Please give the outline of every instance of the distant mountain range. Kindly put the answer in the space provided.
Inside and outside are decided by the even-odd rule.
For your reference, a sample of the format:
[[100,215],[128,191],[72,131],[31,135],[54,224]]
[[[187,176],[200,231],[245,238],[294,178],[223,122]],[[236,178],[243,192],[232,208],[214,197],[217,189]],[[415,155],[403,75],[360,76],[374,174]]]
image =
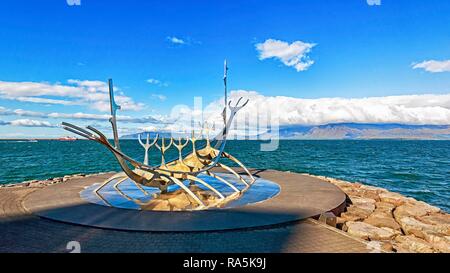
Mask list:
[[280,138],[299,139],[450,139],[450,125],[416,125],[394,124],[370,124],[348,123],[340,123],[338,124],[331,124],[315,126],[284,126],[279,129]]
[[[443,139],[450,140],[450,125],[417,125],[395,124],[391,123],[387,124],[373,124],[351,123],[338,123],[334,124],[330,124],[314,126],[291,125],[287,126],[283,126],[279,128],[279,138],[282,139],[431,139],[441,140]],[[139,133],[126,135],[121,138],[125,139],[136,139]],[[277,137],[276,132],[269,132],[259,137],[270,135]],[[168,137],[171,133],[161,132],[160,136]],[[151,132],[149,136],[153,137],[157,133]],[[144,132],[144,139],[148,132]],[[252,140],[257,137],[251,137]]]

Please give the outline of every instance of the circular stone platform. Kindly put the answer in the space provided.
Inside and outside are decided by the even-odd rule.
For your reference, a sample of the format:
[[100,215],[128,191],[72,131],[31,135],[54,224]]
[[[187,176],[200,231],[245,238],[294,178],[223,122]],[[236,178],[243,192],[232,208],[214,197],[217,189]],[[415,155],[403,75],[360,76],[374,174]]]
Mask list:
[[[149,204],[154,199],[153,194],[160,194],[160,189],[153,187],[140,186],[146,191],[147,195],[133,183],[130,178],[125,179],[117,188],[120,192],[114,188],[114,184],[122,179],[122,176],[113,180],[102,188],[98,193],[93,192],[100,187],[101,183],[96,183],[84,189],[80,194],[81,198],[91,203],[105,206],[125,209],[146,210],[166,211],[171,210],[170,205],[160,208],[145,207],[145,205],[140,205],[133,201],[134,200]],[[232,199],[219,207],[208,209],[226,209],[240,207],[254,203],[263,202],[275,196],[280,192],[280,186],[276,183],[259,177],[247,190],[243,191],[237,199]],[[229,186],[217,179],[203,174],[196,176],[213,187],[225,196],[232,196],[234,190]],[[224,174],[219,175],[239,190],[244,190],[245,186],[241,181],[232,174]],[[177,184],[168,186],[168,192],[174,193],[175,192],[186,194]],[[209,190],[206,186],[200,184],[196,184],[196,188],[209,193],[214,196],[217,196]],[[240,175],[244,180],[251,181],[251,178],[247,175]],[[184,181],[185,186],[189,187],[189,181]],[[171,209],[174,210],[191,210],[181,208]],[[170,195],[175,198],[178,195]],[[126,194],[127,198],[122,194]]]
[[91,203],[80,197],[80,192],[95,183],[101,182],[113,174],[110,174],[71,179],[63,183],[47,186],[28,195],[23,204],[26,209],[38,216],[53,220],[75,224],[108,229],[136,231],[166,231],[177,232],[210,231],[263,227],[301,220],[315,216],[328,211],[340,212],[345,205],[346,196],[341,190],[332,184],[307,175],[269,170],[251,170],[254,176],[275,182],[281,187],[279,194],[266,201],[228,209],[214,209],[199,211],[148,211],[124,209],[103,206]]

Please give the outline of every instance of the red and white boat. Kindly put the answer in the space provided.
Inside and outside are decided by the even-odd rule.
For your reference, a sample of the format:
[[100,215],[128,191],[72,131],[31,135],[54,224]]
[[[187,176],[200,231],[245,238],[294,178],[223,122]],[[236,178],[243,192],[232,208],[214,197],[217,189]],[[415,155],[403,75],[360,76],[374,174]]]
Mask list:
[[67,136],[62,137],[58,138],[59,141],[76,141],[77,139],[78,138]]

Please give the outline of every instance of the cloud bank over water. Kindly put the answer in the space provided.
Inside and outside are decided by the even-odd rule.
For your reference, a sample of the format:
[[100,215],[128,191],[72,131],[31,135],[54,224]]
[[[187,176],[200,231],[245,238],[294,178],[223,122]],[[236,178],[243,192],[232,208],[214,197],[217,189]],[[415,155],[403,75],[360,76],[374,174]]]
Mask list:
[[[293,125],[297,124],[310,125],[319,125],[333,123],[342,123],[346,122],[357,123],[388,123],[446,125],[450,125],[450,94],[434,94],[393,96],[358,98],[328,98],[308,99],[280,96],[265,96],[255,91],[237,90],[231,92],[230,99],[236,102],[239,97],[249,98],[250,100],[247,106],[238,115],[248,115],[250,122],[255,119],[254,115],[270,112],[271,118],[279,119],[279,125]],[[210,104],[205,108],[211,111],[218,111],[218,106],[224,104],[219,100]]]
[[[229,99],[234,103],[240,98],[249,99],[248,105],[240,111],[236,119],[236,130],[245,127],[250,129],[261,128],[261,122],[266,124],[275,122],[276,126],[293,125],[321,125],[333,123],[393,123],[423,125],[450,125],[450,94],[429,94],[355,98],[345,98],[337,97],[309,99],[281,96],[266,96],[256,91],[240,90],[230,92]],[[109,113],[88,113],[89,109],[104,112],[109,112],[109,99],[107,83],[100,81],[78,80],[68,80],[66,84],[38,82],[12,82],[0,81],[0,99],[32,102],[36,103],[69,105],[73,104],[84,106],[87,111],[68,111],[64,113],[54,112],[44,112],[26,109],[12,109],[0,105],[0,116],[15,116],[20,118],[13,120],[1,121],[0,125],[5,126],[30,127],[57,127],[61,120],[81,120],[89,124],[95,121],[108,124]],[[192,119],[213,121],[220,128],[222,121],[223,97],[204,106],[203,112],[188,106],[174,106],[170,114],[155,116],[134,117],[118,114],[117,118],[120,123],[127,123],[130,131],[134,129],[138,131],[150,126],[155,129],[188,131],[192,125]],[[116,100],[123,110],[133,110],[137,111],[146,106],[142,103],[136,102],[118,89],[116,93]],[[164,101],[165,96],[155,97]]]

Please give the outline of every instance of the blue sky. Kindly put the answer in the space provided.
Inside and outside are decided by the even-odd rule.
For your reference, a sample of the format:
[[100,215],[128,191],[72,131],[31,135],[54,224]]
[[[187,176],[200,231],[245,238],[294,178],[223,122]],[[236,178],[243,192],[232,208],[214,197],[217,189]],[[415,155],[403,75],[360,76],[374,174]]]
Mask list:
[[[39,116],[15,115],[11,112],[18,109],[35,112],[106,114],[103,108],[91,107],[94,99],[72,104],[46,103],[20,99],[12,92],[24,82],[74,86],[67,80],[104,81],[112,77],[116,86],[130,102],[128,111],[120,113],[132,117],[155,115],[167,115],[173,106],[179,104],[191,105],[194,96],[202,96],[205,104],[211,103],[222,96],[223,59],[229,60],[229,87],[233,90],[255,91],[263,97],[285,96],[291,98],[313,99],[328,98],[357,98],[428,94],[443,95],[443,104],[439,105],[440,123],[450,124],[448,98],[450,91],[450,39],[450,1],[381,0],[381,5],[368,5],[366,0],[328,1],[251,1],[105,1],[81,0],[80,6],[69,6],[65,0],[41,1],[3,1],[0,11],[0,84],[0,106],[6,114],[0,115],[0,137],[25,136],[55,136],[65,134],[61,129],[51,127],[64,119]],[[280,41],[288,47],[297,41],[310,46],[309,50],[298,53],[302,60],[288,59],[293,62],[314,62],[301,72],[283,62],[279,55],[263,58],[257,46],[268,41]],[[45,122],[28,126],[26,122],[11,122],[22,119]],[[51,94],[41,94],[39,98],[60,99]],[[426,63],[414,70],[412,64],[433,61],[438,63]],[[21,97],[37,97],[33,90]],[[423,111],[414,115],[419,122]],[[139,124],[130,123],[130,127],[139,129]],[[420,107],[437,107],[432,103]],[[71,96],[70,101],[83,99]],[[81,119],[82,124],[92,122]],[[138,111],[130,111],[136,106]]]

